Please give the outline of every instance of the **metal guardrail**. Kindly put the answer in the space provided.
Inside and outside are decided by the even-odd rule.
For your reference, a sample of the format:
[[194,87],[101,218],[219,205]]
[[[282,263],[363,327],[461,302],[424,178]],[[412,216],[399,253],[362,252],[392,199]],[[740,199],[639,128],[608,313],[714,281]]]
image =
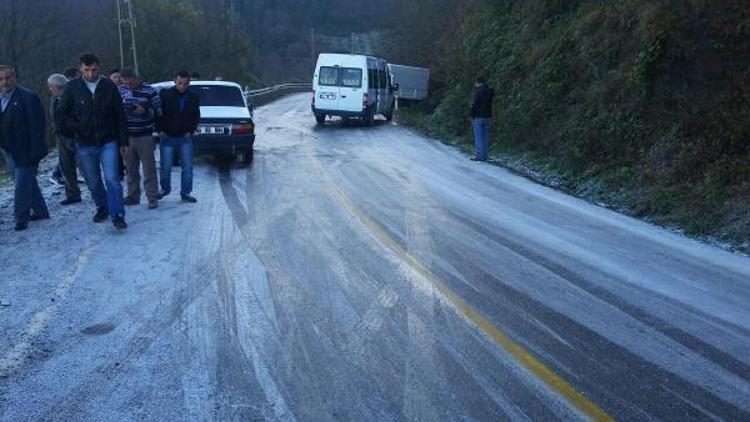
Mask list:
[[289,93],[312,91],[312,84],[294,83],[288,83],[290,84],[285,84],[253,90],[246,90],[245,93],[248,105],[253,109],[256,107],[264,105],[276,100]]
[[270,87],[262,88],[255,90],[247,90],[246,95],[251,98],[274,93],[281,91],[293,90],[312,89],[312,84],[296,83],[290,83]]

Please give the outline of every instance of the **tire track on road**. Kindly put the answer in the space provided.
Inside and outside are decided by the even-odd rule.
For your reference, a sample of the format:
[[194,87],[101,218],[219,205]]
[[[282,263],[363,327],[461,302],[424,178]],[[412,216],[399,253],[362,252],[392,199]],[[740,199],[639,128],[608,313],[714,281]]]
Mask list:
[[[56,313],[59,306],[64,300],[89,261],[92,249],[97,242],[90,239],[68,273],[57,286],[52,297],[52,303],[34,315],[16,344],[8,349],[0,359],[0,379],[9,377],[22,367],[33,351],[33,342],[40,337]],[[102,236],[96,236],[97,241]]]
[[548,386],[570,402],[576,408],[592,419],[599,421],[609,421],[613,419],[607,412],[589,399],[535,357],[522,346],[493,324],[453,291],[428,268],[415,258],[396,241],[377,223],[371,219],[356,206],[348,196],[331,178],[326,172],[321,163],[317,160],[310,144],[303,141],[305,133],[299,133],[303,139],[302,145],[305,152],[305,157],[311,166],[325,183],[332,197],[336,198],[346,210],[364,225],[372,235],[439,291],[448,303],[452,305],[456,310],[496,344],[512,356],[523,366]]

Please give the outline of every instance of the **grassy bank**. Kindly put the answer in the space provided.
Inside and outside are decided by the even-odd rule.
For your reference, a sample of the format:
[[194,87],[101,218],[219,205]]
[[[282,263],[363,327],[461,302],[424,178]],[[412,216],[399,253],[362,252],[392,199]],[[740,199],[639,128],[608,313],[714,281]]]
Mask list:
[[634,216],[680,230],[693,237],[716,240],[737,250],[750,251],[750,226],[750,11],[742,1],[651,1],[631,0],[610,4],[593,1],[490,0],[465,22],[455,58],[434,73],[447,76],[436,82],[436,91],[428,102],[406,112],[401,118],[445,141],[465,148],[470,146],[467,115],[474,75],[485,75],[497,92],[493,153],[511,167],[518,167],[551,185]]

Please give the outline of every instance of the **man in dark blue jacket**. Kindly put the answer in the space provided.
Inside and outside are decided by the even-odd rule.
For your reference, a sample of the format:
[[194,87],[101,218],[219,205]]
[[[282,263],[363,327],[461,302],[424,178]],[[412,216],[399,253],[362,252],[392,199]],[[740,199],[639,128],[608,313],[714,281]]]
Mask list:
[[[93,218],[94,222],[104,222],[109,215],[117,231],[127,228],[123,203],[123,190],[120,174],[120,156],[126,154],[128,149],[127,122],[118,87],[110,80],[100,75],[100,63],[97,57],[91,54],[83,54],[80,59],[82,78],[70,80],[66,85],[55,115],[56,121],[56,128],[62,135],[76,139],[78,158],[97,210]],[[101,176],[102,171],[105,179],[103,184]]]
[[476,155],[471,159],[474,161],[486,161],[488,158],[488,152],[490,140],[489,136],[492,114],[492,108],[494,96],[494,91],[489,87],[484,79],[480,77],[476,80],[474,97],[472,103],[470,114],[472,118],[475,140]]
[[46,127],[44,109],[39,97],[27,89],[17,85],[14,67],[0,66],[0,145],[11,157],[15,165],[15,196],[14,200],[15,230],[19,231],[27,229],[29,221],[48,219],[49,213],[36,178],[40,161],[47,155],[45,140]]

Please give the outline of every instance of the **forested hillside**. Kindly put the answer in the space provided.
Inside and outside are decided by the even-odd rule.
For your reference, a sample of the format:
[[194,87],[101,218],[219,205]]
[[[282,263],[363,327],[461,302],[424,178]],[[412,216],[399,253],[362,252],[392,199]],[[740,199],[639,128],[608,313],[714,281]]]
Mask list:
[[[78,57],[82,51],[92,51],[100,57],[106,70],[120,66],[120,60],[115,1],[65,0],[0,0],[0,62],[17,66],[21,82],[42,92],[49,74],[77,64]],[[204,9],[186,0],[135,0],[133,10],[136,23],[136,37],[139,66],[144,79],[154,81],[171,78],[175,71],[184,68],[211,77],[220,75],[247,81],[250,77],[252,45],[246,31],[230,22],[228,16],[217,8]],[[123,23],[126,65],[132,65],[130,27]],[[127,19],[127,10],[123,1],[122,17]]]
[[[657,223],[678,227],[693,235],[708,235],[747,250],[750,231],[750,9],[746,1],[663,0],[659,1],[625,0],[621,2],[536,0],[497,0],[457,2],[444,1],[440,8],[430,8],[436,1],[414,0],[400,18],[411,25],[400,25],[390,55],[431,67],[435,78],[433,99],[420,107],[413,120],[438,137],[469,144],[468,106],[474,76],[485,75],[496,90],[496,116],[493,131],[495,157],[517,162],[520,156],[535,170],[548,169],[561,176],[560,187]],[[421,9],[434,11],[430,21],[419,19]]]
[[[196,0],[205,8],[217,8],[223,5],[248,33],[253,41],[255,60],[253,71],[257,78],[266,84],[297,79],[308,81],[311,76],[311,71],[318,53],[322,51],[338,50],[337,44],[346,44],[349,37],[381,30],[389,26],[393,19],[395,0],[368,1],[358,0]],[[339,38],[339,42],[329,42],[334,38]]]

